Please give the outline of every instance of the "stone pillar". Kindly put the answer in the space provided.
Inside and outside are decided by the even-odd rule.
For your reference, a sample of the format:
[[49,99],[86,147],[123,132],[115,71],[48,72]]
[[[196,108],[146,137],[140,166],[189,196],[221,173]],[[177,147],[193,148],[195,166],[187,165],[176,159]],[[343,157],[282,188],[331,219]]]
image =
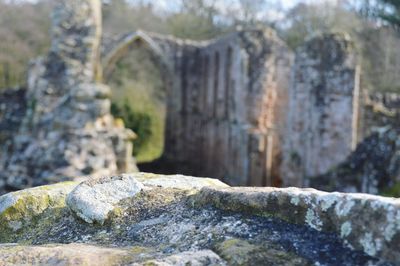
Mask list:
[[291,86],[289,93],[289,114],[284,157],[284,164],[282,168],[282,174],[285,186],[307,186],[307,177],[323,174],[344,160],[351,152],[355,145],[357,138],[358,104],[359,92],[359,69],[354,44],[346,34],[335,33],[337,34],[325,34],[314,38],[306,42],[302,47],[297,50]]
[[51,51],[50,49],[51,60],[50,64],[57,69],[55,70],[64,74],[71,78],[77,79],[81,82],[92,82],[99,71],[100,53],[100,46],[102,30],[101,1],[97,0],[57,0],[54,10],[52,18],[53,25],[51,30],[52,38]]
[[97,76],[100,72],[100,60],[99,55],[101,36],[101,0],[57,0],[53,14],[52,35],[52,44],[48,55],[35,61],[31,66],[28,72],[28,87],[26,95],[27,111],[18,132],[12,140],[12,146],[0,161],[0,181],[5,181],[7,188],[18,189],[66,180],[71,180],[84,176],[98,176],[115,174],[122,171],[130,171],[135,167],[132,156],[132,149],[128,142],[134,136],[133,132],[118,124],[110,114],[110,87],[97,82]]
[[[66,130],[82,128],[96,119],[110,113],[110,88],[100,84],[95,84],[96,76],[101,73],[100,54],[100,46],[102,29],[101,0],[57,0],[52,15],[52,43],[49,53],[46,58],[36,60],[29,69],[28,76],[28,86],[27,101],[35,103],[31,116],[27,119],[29,123],[26,127],[39,126],[34,130],[43,131],[43,123],[49,131],[55,128]],[[52,117],[58,117],[63,119],[52,119]]]

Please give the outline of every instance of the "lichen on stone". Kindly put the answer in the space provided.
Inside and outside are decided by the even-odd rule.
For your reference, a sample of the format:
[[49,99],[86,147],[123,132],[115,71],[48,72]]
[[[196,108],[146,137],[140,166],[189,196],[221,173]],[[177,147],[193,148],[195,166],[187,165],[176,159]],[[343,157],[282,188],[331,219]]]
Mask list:
[[[49,223],[58,217],[58,210],[65,207],[65,201],[66,195],[78,184],[73,182],[68,182],[55,185],[39,187],[22,191],[10,193],[0,197],[0,202],[5,203],[1,205],[3,210],[0,213],[0,242],[9,241],[16,238],[18,235],[29,234],[29,232],[35,230],[38,234]],[[51,213],[50,216],[46,214]]]
[[[80,243],[81,251],[92,250],[91,244],[101,248],[107,253],[113,248],[109,258],[114,258],[114,254],[118,254],[122,264],[170,263],[178,258],[187,259],[190,254],[204,254],[196,257],[196,261],[203,261],[211,258],[229,265],[248,264],[254,262],[283,263],[291,262],[295,265],[307,265],[307,263],[363,265],[368,262],[375,263],[377,259],[367,256],[354,242],[360,234],[359,229],[352,230],[348,244],[353,246],[354,250],[344,245],[347,239],[340,239],[340,233],[326,232],[326,228],[334,228],[335,224],[328,217],[336,214],[333,205],[325,211],[322,210],[323,199],[329,194],[313,190],[262,188],[236,188],[222,187],[216,183],[215,187],[191,188],[186,186],[175,188],[169,186],[179,180],[179,176],[152,176],[153,180],[159,180],[159,185],[145,185],[141,191],[134,195],[116,201],[104,224],[89,224],[77,217],[65,204],[66,195],[77,187],[77,183],[61,184],[18,192],[11,194],[17,198],[25,195],[25,209],[34,214],[28,222],[17,215],[11,216],[7,223],[0,223],[0,243],[18,243],[15,248],[28,251],[22,258],[34,258],[35,254],[59,252],[65,248],[66,260],[73,258],[78,254],[60,243]],[[392,260],[395,252],[385,241],[380,240],[378,232],[373,227],[374,249],[381,250],[375,254],[383,259]],[[99,184],[108,184],[114,180],[121,181],[121,177],[113,177],[99,180],[89,180],[80,185],[95,187]],[[11,257],[18,259],[18,254],[10,249],[0,245],[0,259]],[[185,176],[182,183],[187,184],[192,179],[197,182],[195,178]],[[339,225],[346,236],[348,230],[342,221]],[[290,203],[292,197],[298,198],[298,206]],[[342,256],[325,256],[328,251]],[[2,198],[4,202],[9,201],[10,194]],[[357,220],[348,219],[358,227]],[[164,185],[162,180],[172,178]],[[305,221],[308,214],[310,225]],[[360,210],[353,206],[352,212]],[[390,210],[390,208],[384,208],[377,211]],[[369,198],[364,205],[369,206]],[[107,260],[107,265],[113,264]],[[15,207],[19,204],[17,199]]]
[[350,222],[348,221],[342,224],[340,234],[342,238],[344,238],[350,235],[351,231],[352,231],[352,227]]
[[310,227],[315,229],[319,231],[322,230],[323,223],[318,216],[319,215],[316,215],[315,211],[311,209],[308,209],[306,214],[305,221]]

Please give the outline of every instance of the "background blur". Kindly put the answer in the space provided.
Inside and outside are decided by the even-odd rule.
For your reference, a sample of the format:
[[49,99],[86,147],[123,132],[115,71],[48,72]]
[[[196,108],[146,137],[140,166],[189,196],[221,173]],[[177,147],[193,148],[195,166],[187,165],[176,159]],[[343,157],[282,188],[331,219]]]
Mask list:
[[[238,28],[250,28],[262,25],[267,25],[277,30],[280,36],[294,49],[310,36],[318,33],[332,31],[345,31],[351,34],[358,44],[357,48],[363,59],[362,65],[363,73],[362,88],[370,91],[391,92],[400,92],[400,42],[398,29],[400,25],[400,0],[332,0],[328,1],[274,0],[218,0],[214,1],[200,0],[108,0],[103,7],[104,31],[105,38],[122,34],[140,29],[196,40],[208,39],[225,34]],[[129,56],[120,62],[109,83],[113,89],[113,115],[124,118],[126,125],[134,130],[139,136],[135,144],[135,154],[139,162],[145,162],[153,160],[161,155],[162,151],[165,110],[165,96],[159,70],[152,62],[150,53],[144,48],[131,52]],[[23,1],[11,0],[0,0],[0,89],[24,86],[26,71],[29,60],[43,54],[48,50],[50,42],[50,13],[52,6],[52,0]]]

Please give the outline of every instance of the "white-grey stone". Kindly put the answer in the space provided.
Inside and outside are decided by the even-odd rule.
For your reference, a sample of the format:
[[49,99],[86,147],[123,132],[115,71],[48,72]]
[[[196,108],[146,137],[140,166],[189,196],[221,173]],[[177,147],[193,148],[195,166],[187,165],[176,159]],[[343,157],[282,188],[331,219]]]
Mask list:
[[227,265],[225,261],[220,258],[217,254],[210,250],[202,250],[198,251],[190,251],[184,252],[177,254],[158,260],[154,260],[148,261],[144,264],[132,264],[137,266],[141,265],[145,265],[168,266],[183,266],[190,265],[194,266],[211,265]]
[[136,178],[141,181],[143,185],[151,187],[155,187],[172,188],[186,190],[196,189],[200,189],[204,187],[217,187],[224,188],[229,187],[228,185],[219,180],[210,178],[204,178],[188,176],[180,175],[158,175],[147,173],[134,173],[130,175],[132,175]]
[[94,179],[86,181],[77,186],[67,197],[67,204],[72,211],[86,222],[103,224],[109,214],[114,208],[115,204],[121,200],[135,196],[138,193],[143,189],[143,185],[139,182],[131,175],[122,174],[124,175],[105,178]]

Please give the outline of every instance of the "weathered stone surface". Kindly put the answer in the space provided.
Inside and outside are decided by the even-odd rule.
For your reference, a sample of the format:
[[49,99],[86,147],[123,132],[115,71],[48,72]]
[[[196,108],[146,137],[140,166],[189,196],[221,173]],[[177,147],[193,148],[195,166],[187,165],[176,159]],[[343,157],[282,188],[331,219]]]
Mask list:
[[136,173],[131,175],[143,184],[143,185],[157,187],[169,188],[184,189],[182,190],[200,189],[204,187],[219,187],[224,188],[229,186],[222,182],[216,179],[208,178],[204,178],[194,177],[179,175],[161,175],[146,173]]
[[400,142],[399,138],[400,132],[399,122],[400,114],[400,95],[393,93],[379,93],[375,92],[363,95],[362,121],[361,122],[360,135],[366,136],[357,146],[357,148],[344,160],[340,164],[336,165],[323,174],[310,178],[310,186],[319,189],[327,191],[356,192],[375,194],[388,194],[400,196],[400,166],[399,149]]
[[182,266],[191,265],[195,266],[208,265],[227,265],[225,261],[223,260],[216,254],[210,250],[204,250],[200,251],[190,252],[185,252],[170,256],[163,259],[146,261],[144,264],[148,265],[163,266]]
[[358,121],[359,80],[360,76],[356,52],[354,44],[346,34],[332,33],[314,37],[297,50],[289,94],[288,123],[288,129],[285,139],[285,146],[283,156],[282,178],[283,176],[284,186],[308,186],[308,178],[322,174],[343,161],[351,152],[357,143]]
[[234,239],[230,239],[223,242],[217,246],[218,253],[228,262],[228,265],[294,265],[306,265],[310,263],[302,258],[288,252],[283,251],[278,248],[278,249],[272,245],[253,245],[248,242],[243,240]]
[[97,266],[120,265],[129,263],[136,254],[131,253],[127,250],[109,248],[105,248],[87,245],[77,244],[62,245],[62,244],[55,245],[33,246],[26,246],[11,244],[7,245],[0,245],[0,265],[38,265],[80,265]]
[[278,178],[282,138],[286,124],[287,94],[290,77],[290,70],[293,59],[292,52],[271,28],[235,32],[223,37],[207,41],[195,42],[141,31],[126,35],[110,44],[105,44],[103,62],[106,78],[111,75],[116,62],[137,45],[145,45],[153,52],[157,63],[162,71],[167,93],[167,112],[164,155],[161,161],[144,169],[146,171],[155,171],[157,166],[171,173],[178,173],[199,176],[210,176],[218,178],[232,185],[270,185]]
[[133,197],[143,189],[143,185],[139,182],[131,175],[124,174],[120,176],[107,177],[95,179],[90,179],[77,186],[67,197],[67,206],[76,214],[85,221],[89,223],[95,223],[103,224],[108,217],[109,213],[113,210],[116,204],[121,200]]
[[[14,116],[19,122],[12,126],[13,134],[8,134],[9,138],[0,153],[0,193],[4,190],[14,190],[68,180],[87,175],[98,176],[115,174],[119,172],[134,171],[135,165],[131,155],[132,149],[130,142],[135,136],[133,132],[118,125],[110,114],[110,89],[105,85],[96,83],[100,74],[101,2],[97,0],[58,0],[55,5],[52,30],[52,43],[50,51],[46,57],[35,60],[31,65],[28,72],[27,89],[23,99],[19,97],[20,104],[26,107],[22,116]],[[0,125],[7,123],[8,117],[0,117]]]
[[393,262],[398,262],[400,239],[400,199],[380,197],[363,194],[328,193],[310,189],[304,189],[290,188],[286,189],[268,188],[234,188],[220,189],[204,188],[198,196],[197,203],[204,204],[210,204],[220,209],[276,217],[294,223],[308,226],[318,231],[327,231],[334,232],[342,238],[350,247],[363,251],[372,256],[381,257]]
[[393,128],[390,126],[378,129],[358,145],[355,151],[343,162],[322,175],[310,178],[310,185],[315,188],[327,191],[360,192],[374,194],[381,194],[387,190],[400,182],[400,133],[399,128]]
[[157,260],[150,260],[140,263],[136,262],[135,257],[142,256],[146,249],[141,247],[127,248],[107,248],[81,244],[56,245],[30,246],[22,246],[10,244],[0,245],[0,256],[1,260],[0,265],[68,265],[106,266],[128,265],[177,266],[182,266],[191,265],[195,266],[208,265],[228,265],[219,256],[210,250],[205,250],[193,252],[184,252]]
[[[79,183],[69,182],[67,183],[62,183],[50,186],[46,186],[10,193],[0,197],[0,238],[3,243],[10,240],[13,237],[18,237],[18,234],[29,235],[34,231],[46,230],[46,226],[52,223],[59,215],[58,209],[65,208],[65,201],[66,195]],[[43,218],[39,224],[38,222],[37,217],[48,217],[48,220],[44,221]]]
[[138,173],[134,174],[124,174],[120,176],[107,177],[94,179],[90,179],[77,186],[67,197],[67,205],[74,213],[88,223],[95,223],[104,224],[109,215],[115,208],[118,202],[124,199],[133,197],[143,189],[144,185],[150,187],[157,187],[178,189],[187,190],[200,189],[207,186],[218,187],[229,187],[227,185],[218,180],[207,178],[202,178],[190,177],[181,175],[167,176],[144,173]]
[[25,96],[26,90],[22,89],[10,89],[4,91],[0,93],[0,142],[4,145],[10,145],[9,141],[10,143],[11,138],[19,128],[23,117],[27,108],[25,100]]
[[363,102],[360,121],[360,135],[365,138],[376,132],[380,130],[380,128],[390,126],[394,128],[400,128],[399,120],[400,122],[400,94],[394,93],[387,93],[373,92],[371,93],[364,93],[363,98]]
[[[31,211],[24,211],[24,216],[15,216],[7,221],[7,224],[17,224],[25,219],[33,221],[6,231],[1,229],[0,243],[17,243],[12,246],[0,246],[0,261],[11,261],[30,260],[38,263],[53,260],[62,262],[95,260],[94,255],[103,258],[104,265],[125,265],[153,263],[167,265],[188,261],[196,265],[208,265],[213,261],[228,265],[255,264],[259,262],[268,262],[272,265],[308,265],[312,264],[327,265],[388,265],[397,263],[398,229],[390,216],[400,209],[397,200],[361,195],[321,193],[314,190],[276,189],[249,189],[209,187],[200,190],[194,187],[181,189],[171,188],[166,176],[161,176],[158,186],[144,185],[144,189],[135,196],[118,201],[105,224],[89,224],[76,217],[65,204],[51,204],[30,216]],[[69,184],[66,190],[61,190],[62,184],[37,189],[47,191],[60,191],[57,202],[67,197],[65,193],[77,184]],[[56,195],[36,192],[32,189],[16,193],[28,194],[34,192],[33,198],[41,199],[45,197],[53,200]],[[23,210],[36,210],[36,200],[26,200]],[[337,218],[340,223],[339,231],[335,231],[334,223],[330,218]],[[365,235],[358,244],[351,244],[360,236]],[[369,256],[360,250],[364,250],[377,257]],[[13,206],[12,200],[7,200],[9,206]],[[340,234],[344,236],[347,244],[341,239]],[[153,180],[157,180],[157,176],[151,175]],[[178,176],[170,176],[174,181]],[[3,211],[0,216],[4,215],[8,211]],[[1,199],[8,199],[8,194]],[[165,180],[165,186],[161,180]]]

